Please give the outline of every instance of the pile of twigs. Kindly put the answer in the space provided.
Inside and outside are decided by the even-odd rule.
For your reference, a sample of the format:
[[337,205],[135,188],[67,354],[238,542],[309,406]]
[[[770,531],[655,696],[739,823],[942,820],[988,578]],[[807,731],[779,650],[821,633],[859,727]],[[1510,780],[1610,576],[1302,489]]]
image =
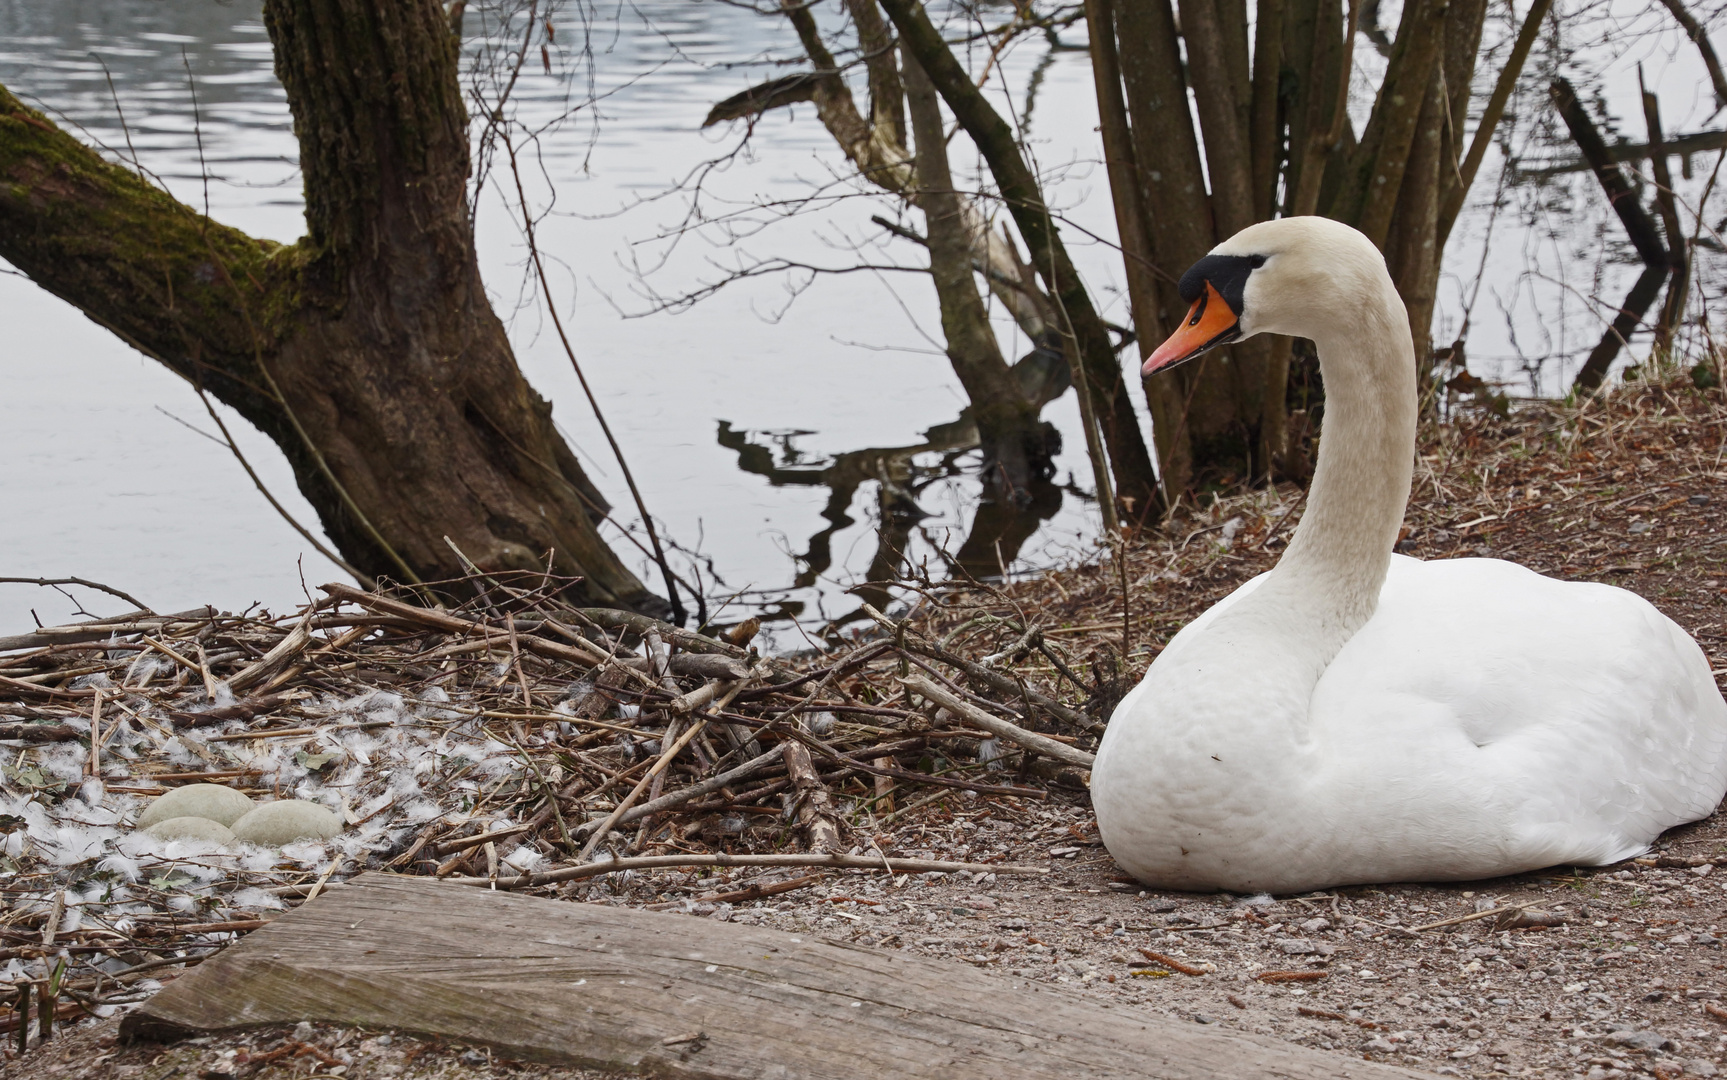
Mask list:
[[[706,890],[695,876],[643,878],[642,872],[667,867],[760,866],[959,873],[1036,872],[995,861],[957,862],[896,842],[894,822],[943,795],[1015,803],[1049,798],[1051,784],[1082,790],[1100,717],[1061,700],[1056,683],[1014,674],[1011,663],[1050,652],[1017,646],[1006,629],[1002,655],[964,656],[877,612],[878,629],[803,659],[762,658],[750,645],[755,620],[710,637],[627,612],[566,606],[559,580],[479,575],[421,596],[326,585],[325,598],[290,615],[138,612],[0,640],[0,828],[7,830],[0,862],[0,983],[51,992],[74,1010],[137,1000],[138,983],[264,923],[268,913],[366,869],[440,876],[453,882],[584,895],[591,878],[632,875],[658,892],[638,901]],[[347,829],[333,841],[237,852],[153,839],[131,827],[152,796],[195,781],[227,784],[260,799],[317,800],[343,816]],[[432,595],[473,597],[457,607],[426,606]]]

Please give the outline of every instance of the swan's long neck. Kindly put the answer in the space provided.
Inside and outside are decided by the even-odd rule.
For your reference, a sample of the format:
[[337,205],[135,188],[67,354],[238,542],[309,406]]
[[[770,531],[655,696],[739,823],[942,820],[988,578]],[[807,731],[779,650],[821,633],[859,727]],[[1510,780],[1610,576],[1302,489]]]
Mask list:
[[1326,320],[1324,328],[1314,335],[1327,399],[1319,454],[1304,516],[1269,582],[1282,603],[1291,604],[1327,661],[1374,612],[1410,493],[1417,407],[1412,343],[1404,308],[1387,279],[1380,295]]

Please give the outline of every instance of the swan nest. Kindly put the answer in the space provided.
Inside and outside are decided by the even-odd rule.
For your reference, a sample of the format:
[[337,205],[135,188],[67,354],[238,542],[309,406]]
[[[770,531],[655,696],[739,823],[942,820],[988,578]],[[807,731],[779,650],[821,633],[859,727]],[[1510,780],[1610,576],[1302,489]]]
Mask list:
[[[54,1042],[0,1065],[0,1077],[51,1075],[153,1079],[167,1074],[272,1078],[340,1068],[347,1078],[596,1074],[500,1061],[487,1049],[430,1044],[406,1035],[303,1025],[161,1047],[114,1047],[111,1016],[312,892],[369,867],[504,882],[577,901],[649,907],[936,955],[1126,1008],[1251,1031],[1448,1075],[1713,1077],[1727,1063],[1727,821],[1719,815],[1671,833],[1644,859],[1608,868],[1562,868],[1482,883],[1354,887],[1295,897],[1198,896],[1147,891],[1122,878],[1098,843],[1085,795],[1069,774],[903,695],[894,677],[910,661],[963,683],[957,669],[917,644],[1010,673],[1069,710],[1063,719],[974,680],[964,684],[997,715],[1090,748],[1095,734],[1071,721],[1104,716],[1178,627],[1274,559],[1300,515],[1299,487],[1287,485],[1221,496],[1131,544],[1120,573],[1103,555],[997,586],[919,585],[905,651],[871,633],[829,633],[825,651],[747,669],[741,688],[674,760],[656,794],[675,793],[774,748],[791,722],[813,738],[816,787],[798,786],[782,761],[603,836],[598,856],[800,852],[827,822],[845,850],[1050,871],[1049,875],[682,867],[548,881],[531,876],[580,865],[584,841],[663,752],[670,698],[715,683],[720,698],[740,672],[663,664],[640,630],[556,608],[533,582],[486,582],[487,599],[449,613],[471,629],[431,625],[351,598],[280,618],[207,612],[125,622],[47,649],[39,642],[0,655],[0,890],[0,986],[59,972],[63,1021]],[[1722,668],[1727,498],[1719,495],[1727,406],[1720,392],[1639,382],[1578,410],[1528,403],[1504,417],[1466,407],[1423,434],[1403,551],[1426,559],[1490,553],[1556,576],[1607,581],[1647,596],[1694,635]],[[321,805],[341,821],[338,835],[271,846],[153,838],[133,826],[160,792],[193,781],[228,785],[261,804],[290,798]],[[742,648],[672,636],[671,652],[752,664]],[[585,666],[531,642],[582,648],[574,637],[605,651]],[[1122,576],[1129,586],[1130,621],[1122,627]],[[280,650],[302,624],[308,640]]]

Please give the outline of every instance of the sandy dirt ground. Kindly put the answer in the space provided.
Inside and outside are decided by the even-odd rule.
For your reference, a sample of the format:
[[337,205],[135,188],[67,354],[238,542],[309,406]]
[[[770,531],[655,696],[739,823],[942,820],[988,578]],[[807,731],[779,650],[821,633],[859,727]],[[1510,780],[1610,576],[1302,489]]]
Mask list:
[[[1457,886],[1390,885],[1280,898],[1154,893],[1123,881],[1092,832],[1085,807],[1057,805],[1014,814],[985,803],[955,806],[949,826],[966,832],[976,853],[1050,865],[1048,877],[961,881],[948,876],[893,878],[835,875],[821,884],[747,906],[678,903],[673,911],[943,957],[982,968],[1014,984],[1053,984],[1084,997],[1186,1023],[1223,1025],[1358,1057],[1393,1061],[1442,1075],[1710,1077],[1727,1065],[1727,976],[1719,934],[1727,935],[1727,885],[1708,862],[1696,867],[1624,866],[1577,872],[1562,870]],[[0,1076],[143,1080],[336,1076],[417,1080],[447,1075],[598,1076],[594,1074],[493,1060],[486,1050],[329,1026],[265,1030],[169,1046],[113,1046],[113,1020],[70,1029],[58,1040],[0,1068]],[[1673,834],[1664,852],[1672,862],[1727,852],[1727,821],[1719,816]],[[1565,920],[1559,926],[1494,929],[1516,915],[1504,909],[1529,909]],[[645,880],[615,896],[598,889],[589,902],[642,903],[656,883]],[[1502,913],[1431,930],[1413,928],[1496,909]]]

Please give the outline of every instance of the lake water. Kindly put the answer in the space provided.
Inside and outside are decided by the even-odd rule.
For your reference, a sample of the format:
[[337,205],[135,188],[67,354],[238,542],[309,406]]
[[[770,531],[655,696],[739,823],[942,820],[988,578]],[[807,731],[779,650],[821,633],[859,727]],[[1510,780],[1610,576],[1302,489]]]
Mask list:
[[[680,548],[697,553],[709,596],[776,610],[789,603],[807,625],[854,609],[847,593],[876,556],[877,480],[860,483],[843,516],[810,472],[848,451],[919,445],[927,428],[953,420],[965,401],[942,353],[933,290],[919,273],[768,276],[738,283],[687,309],[665,303],[764,257],[834,268],[855,262],[920,266],[919,251],[869,223],[894,205],[851,182],[843,159],[807,106],[764,117],[740,154],[738,129],[699,127],[711,103],[786,69],[766,61],[796,49],[785,21],[712,0],[641,0],[561,11],[549,76],[535,55],[515,95],[525,122],[543,123],[596,96],[541,139],[530,198],[550,210],[539,239],[555,263],[555,300],[655,517]],[[6,513],[0,516],[0,576],[83,576],[122,587],[156,608],[288,606],[339,573],[278,518],[220,444],[191,389],[16,273],[0,274],[0,436]],[[0,83],[118,153],[130,142],[177,196],[250,233],[288,242],[302,233],[295,141],[255,0],[0,0]],[[1617,303],[1635,273],[1590,177],[1570,173],[1545,186],[1508,185],[1497,215],[1499,155],[1492,157],[1448,253],[1437,340],[1454,336],[1472,299],[1470,366],[1521,391],[1555,392],[1601,333],[1600,302]],[[1110,319],[1126,322],[1086,53],[1032,38],[1005,53],[989,88],[1024,121],[1079,263]],[[1566,71],[1598,82],[1627,135],[1642,139],[1634,65],[1661,94],[1669,132],[1699,130],[1713,121],[1713,102],[1690,45],[1638,5],[1599,4],[1577,10],[1566,29]],[[479,199],[482,268],[529,379],[550,398],[574,448],[627,522],[628,494],[525,272],[519,229],[495,177]],[[924,452],[887,479],[908,489],[925,515],[909,535],[911,559],[933,566],[964,541],[976,504],[967,462]],[[1075,558],[1090,549],[1089,471],[1071,393],[1045,410],[1066,438],[1058,480],[1074,479],[1060,507],[1019,553],[1021,570]],[[69,617],[77,606],[48,589],[0,584],[0,634]],[[229,415],[230,427],[273,492],[310,528],[317,524],[274,446]],[[1528,158],[1566,156],[1542,127],[1543,87],[1533,78],[1517,103],[1513,148]],[[772,478],[739,467],[747,447],[765,447],[778,471]],[[1681,188],[1694,206],[1714,162],[1712,155]],[[1357,76],[1368,87],[1382,62],[1363,42]],[[90,612],[116,612],[124,602],[75,589]],[[470,5],[469,37],[482,43],[488,5]],[[1721,279],[1712,257],[1699,276],[1714,297]],[[1004,350],[1017,357],[1027,347],[1003,321]],[[955,167],[976,169],[962,138],[956,141]],[[1084,45],[1083,23],[1063,32],[1065,45]],[[1496,8],[1489,38],[1504,37],[1504,13]],[[614,536],[650,582],[643,558]]]

